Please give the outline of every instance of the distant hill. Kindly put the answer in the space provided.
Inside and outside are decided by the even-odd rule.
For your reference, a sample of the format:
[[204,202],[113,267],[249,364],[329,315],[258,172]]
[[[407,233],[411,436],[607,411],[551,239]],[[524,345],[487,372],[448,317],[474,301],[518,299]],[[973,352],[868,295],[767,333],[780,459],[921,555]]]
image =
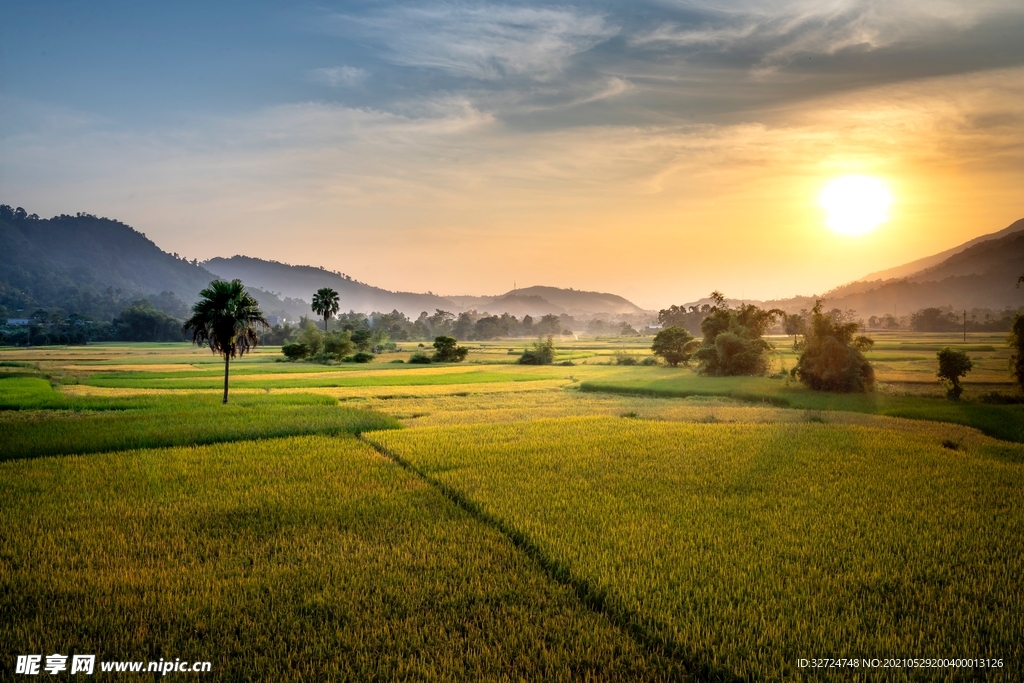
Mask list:
[[359,282],[340,273],[329,271],[323,268],[303,265],[297,266],[245,256],[236,255],[230,258],[213,258],[203,263],[204,267],[225,279],[240,279],[248,286],[257,287],[279,295],[310,302],[315,292],[322,287],[330,287],[339,293],[341,310],[368,313],[374,311],[387,312],[398,310],[415,319],[423,310],[432,313],[437,309],[456,311],[460,308],[450,300],[436,295],[391,291]]
[[[975,239],[936,255],[873,275],[904,273],[898,278],[863,280],[839,287],[821,295],[828,308],[853,309],[862,317],[890,314],[905,315],[927,307],[950,307],[957,309],[988,308],[993,309],[1016,308],[1024,306],[1024,291],[1016,288],[1017,278],[1024,273],[1024,218],[1004,229]],[[814,295],[754,303],[793,312],[813,307]],[[908,269],[924,265],[916,270]]]
[[118,221],[84,214],[58,216],[44,220],[4,206],[0,208],[0,303],[12,316],[20,310],[26,315],[38,308],[63,310],[107,319],[118,312],[125,301],[145,297],[155,300],[160,293],[173,293],[180,301],[165,295],[170,314],[180,314],[184,304],[190,304],[215,276],[200,266],[164,252],[143,234]]

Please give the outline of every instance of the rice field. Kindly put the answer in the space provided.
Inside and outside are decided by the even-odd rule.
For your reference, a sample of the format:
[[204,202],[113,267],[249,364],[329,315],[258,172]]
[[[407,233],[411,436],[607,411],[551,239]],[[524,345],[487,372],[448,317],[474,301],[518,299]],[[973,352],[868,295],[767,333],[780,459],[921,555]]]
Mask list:
[[679,680],[679,664],[644,650],[602,616],[583,607],[572,592],[549,579],[502,534],[473,518],[419,479],[376,454],[369,446],[349,436],[296,438],[0,463],[0,638],[8,652],[93,653],[100,659],[152,660],[181,657],[212,662],[211,680],[506,680]]
[[1002,657],[1018,666],[1024,651],[1024,497],[1023,448],[985,439],[952,451],[931,435],[831,424],[692,424],[600,417],[369,433],[366,438],[535,551],[550,570],[607,611],[684,661],[699,676],[753,680],[798,680],[807,676],[796,665],[799,657]]
[[[853,678],[896,680],[1015,680],[1021,678],[1022,512],[1024,406],[981,403],[982,392],[1016,393],[1005,372],[1008,354],[997,335],[970,335],[966,348],[977,363],[961,404],[946,401],[934,376],[935,350],[959,340],[942,336],[880,335],[872,352],[880,390],[862,397],[816,394],[783,377],[709,378],[685,368],[615,366],[615,351],[647,356],[650,338],[562,339],[556,360],[572,366],[517,366],[523,340],[475,343],[466,364],[421,366],[401,364],[417,346],[361,364],[281,363],[279,349],[262,348],[232,364],[230,404],[220,405],[223,366],[218,356],[183,344],[119,344],[0,350],[0,640],[18,652],[95,651],[111,660],[186,656],[215,662],[211,680],[773,680],[851,679],[796,667],[798,657],[999,657],[1007,664],[1000,670],[854,672]],[[779,338],[775,371],[795,363],[788,340]]]

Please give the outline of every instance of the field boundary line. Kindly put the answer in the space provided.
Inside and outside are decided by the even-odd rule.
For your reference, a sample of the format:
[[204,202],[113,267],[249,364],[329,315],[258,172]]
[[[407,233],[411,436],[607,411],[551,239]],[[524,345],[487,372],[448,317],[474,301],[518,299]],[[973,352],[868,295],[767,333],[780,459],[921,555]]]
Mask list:
[[476,520],[498,531],[518,549],[539,565],[544,574],[560,585],[570,589],[585,607],[609,620],[611,624],[625,633],[640,647],[654,656],[667,658],[680,664],[697,680],[711,680],[729,683],[745,680],[726,670],[713,667],[700,661],[695,652],[689,651],[679,643],[654,634],[630,611],[617,607],[605,591],[574,575],[568,567],[550,557],[526,535],[491,513],[456,489],[429,476],[403,457],[366,437],[364,432],[356,437],[396,464],[418,477]]

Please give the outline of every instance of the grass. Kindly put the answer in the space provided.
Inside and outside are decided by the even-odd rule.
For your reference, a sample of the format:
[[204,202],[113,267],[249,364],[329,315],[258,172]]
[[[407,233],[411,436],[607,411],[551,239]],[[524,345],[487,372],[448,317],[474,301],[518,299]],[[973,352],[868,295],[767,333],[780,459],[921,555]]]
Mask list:
[[1024,630],[1024,554],[1024,468],[1006,458],[1021,460],[1024,449],[990,440],[953,452],[931,435],[810,422],[790,425],[687,424],[622,418],[571,418],[518,424],[416,429],[363,435],[387,452],[394,454],[541,556],[552,574],[573,585],[592,602],[686,661],[697,675],[748,680],[800,680],[809,674],[796,668],[797,657],[992,656],[1018,668],[1024,647],[1018,635]]
[[181,658],[212,661],[211,680],[496,680],[680,680],[679,665],[647,652],[604,618],[581,605],[572,592],[552,582],[502,535],[465,513],[423,482],[348,435],[336,438],[310,437],[0,463],[0,639],[14,652],[96,653],[98,660]]
[[307,434],[333,435],[399,427],[399,423],[387,415],[363,408],[338,406],[336,400],[326,405],[316,396],[304,402],[240,401],[224,406],[213,396],[202,396],[186,401],[169,401],[158,409],[137,409],[81,413],[71,416],[50,411],[39,411],[0,420],[0,460],[63,454],[74,454],[260,439]]
[[661,397],[723,396],[745,401],[803,410],[845,411],[955,423],[973,427],[997,438],[1019,442],[1024,441],[1024,410],[1019,406],[982,404],[970,401],[952,402],[939,397],[889,394],[877,391],[865,394],[839,394],[811,391],[792,381],[762,377],[704,377],[689,369],[674,370],[666,368],[636,369],[628,372],[580,382],[580,391],[604,392]]

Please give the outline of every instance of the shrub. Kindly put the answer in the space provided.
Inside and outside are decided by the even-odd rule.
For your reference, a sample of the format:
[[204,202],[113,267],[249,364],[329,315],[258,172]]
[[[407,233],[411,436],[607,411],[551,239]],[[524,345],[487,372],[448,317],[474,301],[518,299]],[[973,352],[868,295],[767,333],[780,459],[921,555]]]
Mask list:
[[354,349],[354,345],[349,331],[342,332],[336,330],[324,336],[324,351],[336,360],[338,360],[350,354]]
[[635,355],[629,353],[621,349],[614,351],[613,358],[614,364],[618,365],[633,366],[638,365],[638,360]]
[[432,358],[433,362],[460,362],[464,360],[468,354],[468,348],[457,346],[457,340],[449,336],[437,336],[433,345],[436,350]]
[[428,364],[432,362],[431,357],[422,352],[416,352],[409,358],[408,363],[413,364]]
[[360,351],[351,356],[349,356],[344,359],[346,362],[365,363],[372,361],[375,357],[373,354],[364,351]]
[[295,342],[291,343],[287,343],[282,346],[282,352],[287,359],[293,361],[299,360],[308,357],[310,354],[310,349],[305,343],[299,342]]
[[657,358],[653,356],[648,356],[643,359],[640,363],[641,366],[657,366],[660,364]]
[[1010,360],[1011,375],[1024,391],[1024,314],[1017,314],[1014,319],[1011,330],[1011,334],[1008,338],[1008,344],[1013,350]]
[[947,397],[954,401],[958,401],[963,391],[960,382],[960,378],[966,375],[973,367],[973,363],[966,353],[960,350],[945,347],[936,353],[939,363],[938,378],[948,383]]
[[873,341],[864,336],[853,338],[858,326],[855,322],[843,323],[835,321],[832,315],[821,312],[823,300],[818,300],[812,310],[810,324],[806,333],[803,352],[790,374],[809,387],[816,390],[840,392],[869,392],[874,386],[874,370],[861,352],[873,345]]
[[549,335],[546,340],[539,340],[533,344],[533,349],[526,349],[517,362],[519,364],[542,365],[549,365],[554,363],[555,349],[553,341],[553,336]]

